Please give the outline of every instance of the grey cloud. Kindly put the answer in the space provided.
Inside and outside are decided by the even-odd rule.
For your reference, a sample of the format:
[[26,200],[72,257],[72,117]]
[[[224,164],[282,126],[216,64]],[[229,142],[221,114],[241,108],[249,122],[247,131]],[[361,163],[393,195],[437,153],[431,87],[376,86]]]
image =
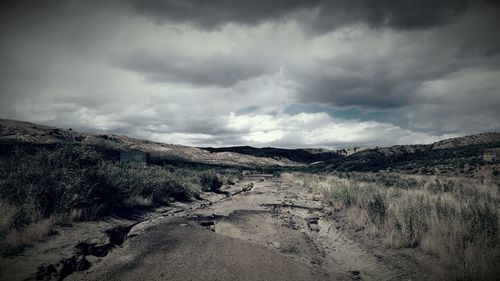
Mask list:
[[[381,41],[376,35],[349,40],[347,44],[353,50],[351,54],[332,59],[315,62],[312,67],[300,68],[290,71],[291,75],[298,82],[299,99],[304,102],[320,102],[340,106],[356,106],[375,109],[388,109],[435,102],[420,96],[419,91],[420,87],[430,81],[439,81],[457,73],[466,72],[470,75],[476,72],[490,72],[500,69],[500,53],[488,51],[500,49],[500,41],[493,26],[500,25],[500,11],[496,9],[490,10],[477,9],[469,13],[459,22],[452,25],[428,31],[417,31],[402,33],[391,33],[388,38],[382,31],[371,31],[380,33],[389,43],[378,47],[376,43]],[[486,109],[488,104],[499,104],[488,92],[498,92],[498,88],[494,88],[484,89],[479,83],[475,93],[469,92],[465,96],[476,97],[462,104],[467,105],[478,104],[481,99],[486,100],[475,108],[476,113]],[[446,93],[446,98],[452,100],[457,96],[456,89]],[[450,107],[449,103],[442,103],[443,108]],[[332,53],[336,47],[332,44]]]
[[365,22],[375,27],[388,27],[400,30],[425,29],[449,23],[454,21],[472,6],[490,4],[494,5],[496,1],[488,0],[442,0],[438,1],[428,0],[415,1],[403,0],[383,0],[379,1],[367,0],[278,0],[272,1],[260,0],[248,1],[214,0],[210,1],[198,0],[165,0],[153,1],[133,0],[95,1],[91,0],[84,3],[78,3],[74,1],[51,0],[43,1],[4,1],[1,6],[8,11],[10,17],[21,17],[28,22],[39,22],[46,20],[57,22],[62,19],[51,17],[63,11],[68,15],[76,16],[80,13],[84,13],[92,7],[98,6],[111,10],[121,10],[128,8],[135,13],[149,17],[160,23],[168,22],[187,23],[201,29],[212,30],[229,23],[252,25],[267,21],[272,21],[294,17],[303,10],[314,12],[316,16],[312,20],[307,22],[314,29],[321,31],[328,31],[344,25],[359,22]]
[[[345,3],[337,0],[321,4],[325,11],[331,9],[331,13],[340,12],[361,11],[375,25],[392,25],[388,18],[383,23],[375,20],[385,14],[395,17],[393,24],[397,23],[400,28],[413,29],[449,22],[460,14],[465,13],[459,22],[455,22],[451,25],[427,31],[409,31],[405,37],[395,33],[393,37],[400,38],[386,49],[380,49],[369,45],[382,40],[373,35],[372,42],[363,38],[360,42],[352,41],[349,45],[358,52],[331,59],[316,60],[311,67],[306,67],[307,61],[292,62],[296,59],[277,53],[274,58],[258,52],[261,50],[241,50],[241,53],[209,54],[199,57],[176,53],[156,54],[146,51],[130,55],[123,64],[127,68],[142,74],[152,82],[176,82],[189,83],[194,85],[228,87],[240,81],[267,74],[277,72],[280,65],[284,65],[290,78],[296,82],[297,98],[303,102],[320,102],[340,106],[356,106],[377,109],[399,108],[421,101],[415,92],[421,84],[429,80],[437,79],[466,68],[499,68],[500,59],[496,50],[500,49],[500,40],[493,26],[500,23],[498,10],[494,8],[487,13],[484,6],[476,5],[464,13],[468,4],[462,1],[443,2],[387,1],[377,3],[361,1]],[[404,26],[405,15],[415,17],[414,13],[430,20],[419,23],[412,20]],[[328,69],[334,67],[346,73],[330,74]],[[328,17],[320,12],[318,20],[338,17]],[[196,7],[190,1],[188,7]],[[333,53],[337,46],[331,45]],[[228,9],[237,9],[229,4]],[[343,9],[336,9],[334,5],[338,5]],[[167,1],[161,5],[167,5],[171,2]],[[382,32],[380,29],[371,32]],[[188,15],[184,20],[190,20]],[[237,14],[230,14],[236,18]]]
[[163,22],[167,21],[194,24],[197,28],[208,29],[213,29],[230,22],[245,24],[256,24],[262,21],[282,17],[296,10],[304,8],[312,8],[319,4],[319,0],[287,0],[267,1],[263,0],[251,1],[242,1],[220,0],[211,1],[195,0],[173,0],[151,1],[129,0],[134,10],[147,16],[153,17],[156,21]]
[[171,82],[190,83],[196,85],[207,86],[215,86],[227,87],[233,85],[239,81],[245,80],[262,75],[268,72],[266,63],[259,63],[247,57],[238,58],[233,55],[210,55],[207,57],[191,57],[183,54],[179,54],[168,53],[152,55],[146,52],[141,52],[132,54],[117,63],[128,69],[142,74],[150,81],[159,83],[166,82]]
[[360,0],[356,1],[341,0],[339,1],[324,1],[321,6],[319,15],[315,26],[324,30],[329,30],[343,24],[345,22],[362,21],[376,27],[388,27],[401,30],[426,29],[448,23],[454,20],[466,10],[469,1],[463,0],[435,1],[431,0],[417,1],[386,0],[382,1]]
[[300,92],[299,99],[303,102],[316,102],[329,104],[337,106],[357,106],[365,108],[383,109],[400,107],[408,104],[412,102],[413,98],[411,94],[412,93],[415,82],[411,82],[395,81],[395,79],[378,80],[377,77],[373,78],[368,75],[364,77],[327,77],[319,75],[317,76],[300,76],[301,82],[297,90]]
[[[451,22],[466,11],[471,4],[478,1],[466,0],[452,0],[436,1],[432,0],[416,1],[386,0],[381,1],[363,0],[321,0],[267,1],[263,0],[255,1],[242,1],[220,0],[215,1],[191,0],[174,0],[152,1],[129,0],[133,9],[137,12],[152,17],[159,22],[167,21],[194,24],[197,28],[208,29],[213,29],[230,22],[242,24],[254,24],[264,21],[280,19],[292,16],[301,10],[318,11],[317,16],[310,23],[312,28],[321,31],[331,30],[343,25],[358,22],[365,22],[376,27],[388,27],[401,30],[424,29],[430,28]],[[493,3],[493,1],[480,1],[482,3]]]

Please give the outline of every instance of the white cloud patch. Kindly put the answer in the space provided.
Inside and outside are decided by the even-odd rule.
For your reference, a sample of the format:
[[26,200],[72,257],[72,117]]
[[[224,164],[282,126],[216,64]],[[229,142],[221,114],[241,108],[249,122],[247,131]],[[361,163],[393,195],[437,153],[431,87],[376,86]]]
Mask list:
[[372,121],[367,121],[336,119],[324,112],[317,113],[301,113],[292,115],[286,114],[275,115],[267,114],[239,115],[232,113],[227,117],[227,127],[238,133],[243,141],[258,146],[271,145],[285,147],[322,147],[326,146],[333,147],[361,145],[374,146],[384,146],[393,144],[430,143],[440,139],[455,136],[450,134],[437,136],[402,129],[394,125]]

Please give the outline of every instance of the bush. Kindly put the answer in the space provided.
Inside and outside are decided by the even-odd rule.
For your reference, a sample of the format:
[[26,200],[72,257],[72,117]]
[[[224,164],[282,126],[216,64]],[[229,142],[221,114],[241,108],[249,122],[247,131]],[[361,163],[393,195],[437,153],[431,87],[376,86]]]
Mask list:
[[223,185],[223,184],[222,180],[218,177],[218,175],[212,172],[205,172],[200,175],[200,183],[203,191],[209,191],[218,193]]
[[380,192],[377,191],[373,191],[369,196],[369,200],[367,206],[368,215],[373,223],[381,224],[384,222],[385,218],[386,206],[384,201]]
[[417,247],[421,242],[428,229],[427,215],[428,207],[424,202],[424,197],[418,194],[413,194],[411,195],[407,195],[399,202],[394,204],[393,210],[391,218],[392,221],[390,225],[393,227],[392,232],[398,235],[400,238],[399,246],[408,247]]

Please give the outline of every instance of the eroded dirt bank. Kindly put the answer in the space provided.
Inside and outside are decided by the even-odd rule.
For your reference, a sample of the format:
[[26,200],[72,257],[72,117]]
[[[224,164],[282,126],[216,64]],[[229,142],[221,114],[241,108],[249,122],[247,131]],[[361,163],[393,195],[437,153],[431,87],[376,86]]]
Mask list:
[[[80,230],[68,230],[29,250],[22,256],[2,260],[1,280],[23,280],[27,278],[81,280],[423,280],[427,278],[410,259],[384,258],[350,239],[340,228],[340,223],[332,210],[322,204],[315,194],[283,179],[261,175],[247,178],[228,189],[226,194],[204,194],[205,200],[165,208],[137,221],[118,220],[79,226]],[[73,262],[69,271],[61,273],[65,261]],[[18,271],[24,267],[24,272]]]

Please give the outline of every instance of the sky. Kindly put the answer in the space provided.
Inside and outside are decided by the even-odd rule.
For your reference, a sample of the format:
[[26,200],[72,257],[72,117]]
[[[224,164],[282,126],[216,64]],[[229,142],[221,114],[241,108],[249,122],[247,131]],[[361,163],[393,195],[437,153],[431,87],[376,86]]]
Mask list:
[[0,118],[14,119],[88,132],[117,134],[163,142],[197,146],[229,146],[240,145],[288,147],[316,147],[335,148],[359,146],[387,146],[399,144],[429,143],[446,138],[500,129],[500,5],[493,1],[439,0],[292,0],[214,1],[180,0],[144,1],[132,0],[100,1],[9,1],[2,1],[0,12]]

